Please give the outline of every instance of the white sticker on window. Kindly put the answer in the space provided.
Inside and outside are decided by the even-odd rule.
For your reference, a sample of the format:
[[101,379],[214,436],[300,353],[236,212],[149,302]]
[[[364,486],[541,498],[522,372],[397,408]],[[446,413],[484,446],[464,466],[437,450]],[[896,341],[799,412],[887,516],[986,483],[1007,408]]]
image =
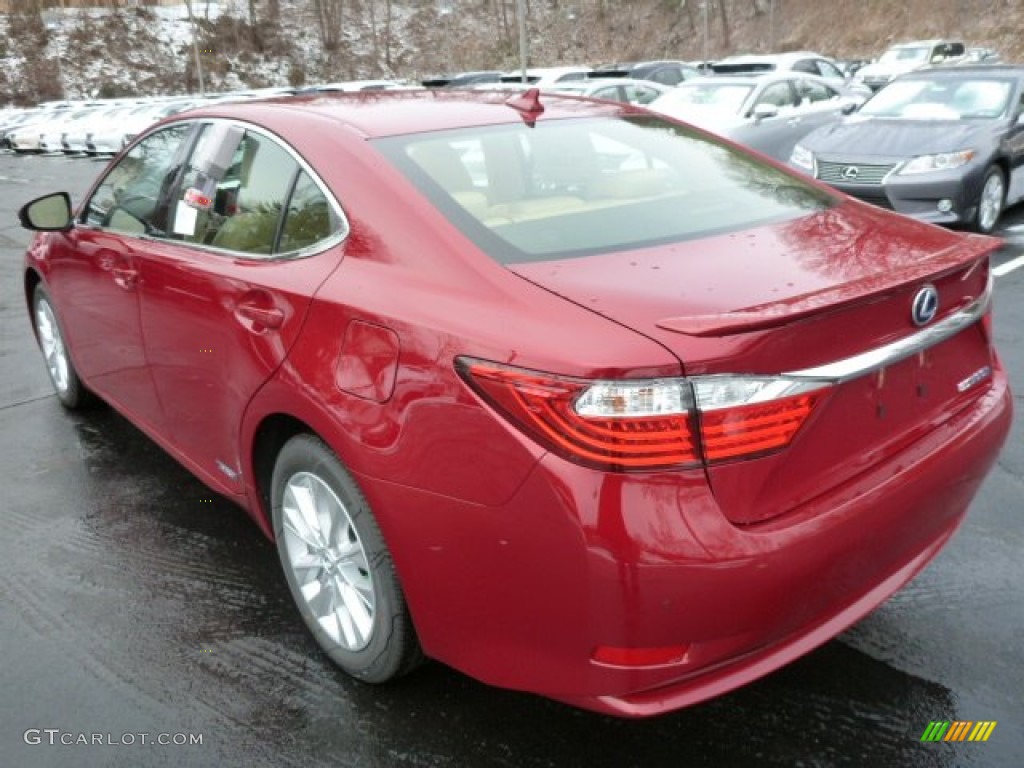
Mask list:
[[174,234],[182,235],[188,237],[194,236],[197,226],[198,210],[190,206],[183,201],[179,201],[177,205],[172,230]]

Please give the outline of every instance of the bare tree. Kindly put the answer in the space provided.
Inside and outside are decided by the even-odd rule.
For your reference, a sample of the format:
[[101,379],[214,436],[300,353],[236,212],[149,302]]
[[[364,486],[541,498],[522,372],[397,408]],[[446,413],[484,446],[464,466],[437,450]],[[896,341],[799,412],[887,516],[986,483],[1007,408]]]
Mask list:
[[718,0],[718,5],[724,48],[727,52],[731,46],[729,25],[726,8],[726,0]]
[[344,7],[344,0],[313,0],[313,4],[318,26],[318,31],[323,49],[332,54],[339,48],[341,40],[341,32]]

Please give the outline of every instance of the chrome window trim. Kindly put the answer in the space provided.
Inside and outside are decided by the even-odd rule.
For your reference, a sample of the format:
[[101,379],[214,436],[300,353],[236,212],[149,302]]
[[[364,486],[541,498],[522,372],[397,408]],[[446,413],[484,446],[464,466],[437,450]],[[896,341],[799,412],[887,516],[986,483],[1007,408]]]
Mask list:
[[851,357],[821,366],[780,374],[786,378],[823,381],[839,384],[892,365],[941,343],[981,320],[991,306],[993,279],[990,273],[986,288],[981,295],[949,316],[911,335],[888,344]]
[[340,227],[338,232],[308,247],[286,252],[274,253],[263,256],[240,251],[220,248],[204,244],[189,243],[185,245],[218,254],[229,254],[236,258],[257,262],[272,262],[310,257],[320,253],[344,241],[350,233],[350,223],[342,207],[326,184],[308,162],[283,138],[263,127],[240,119],[216,117],[193,118],[190,122],[205,124],[226,123],[263,136],[279,145],[310,177],[324,195],[339,220]]

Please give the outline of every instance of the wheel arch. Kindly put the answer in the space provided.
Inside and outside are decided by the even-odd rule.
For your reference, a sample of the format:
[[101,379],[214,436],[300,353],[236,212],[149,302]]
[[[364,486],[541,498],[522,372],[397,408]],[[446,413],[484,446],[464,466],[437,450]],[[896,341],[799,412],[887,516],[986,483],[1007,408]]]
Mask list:
[[[33,298],[37,286],[43,282],[41,275],[34,269],[30,268],[25,270],[24,281],[24,286],[26,307],[31,316],[33,309]],[[37,335],[34,321],[31,325],[33,334]]]
[[271,509],[271,482],[276,459],[284,445],[292,438],[300,434],[310,434],[324,440],[323,436],[303,420],[286,413],[272,413],[265,416],[255,429],[251,443],[250,458],[254,488],[258,503],[255,513],[256,521],[269,538],[274,539]]
[[989,167],[997,167],[1001,170],[1006,188],[1006,192],[1009,193],[1010,177],[1010,161],[1008,157],[1004,155],[996,155],[989,164]]

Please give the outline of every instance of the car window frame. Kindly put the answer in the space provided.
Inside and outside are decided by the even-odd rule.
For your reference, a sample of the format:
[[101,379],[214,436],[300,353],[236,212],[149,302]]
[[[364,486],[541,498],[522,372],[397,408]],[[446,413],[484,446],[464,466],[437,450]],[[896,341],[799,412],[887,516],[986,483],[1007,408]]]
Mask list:
[[[119,162],[112,163],[91,189],[75,220],[75,224],[97,231],[109,231],[119,236],[178,246],[256,263],[268,263],[312,257],[344,242],[352,231],[350,221],[342,206],[327,184],[311,165],[288,141],[267,128],[241,119],[218,117],[191,117],[164,123],[152,131],[148,131],[126,148],[119,161],[133,148],[158,132],[186,124],[190,127],[173,157],[167,171],[173,170],[174,176],[163,191],[171,207],[182,195],[181,184],[188,164],[193,156],[204,128],[219,124],[235,126],[247,132],[252,132],[276,144],[296,162],[299,171],[307,174],[327,200],[330,211],[337,220],[337,231],[313,244],[293,251],[256,254],[223,248],[204,243],[195,243],[149,233],[124,232],[88,224],[85,220],[90,201],[109,176],[118,167]],[[301,173],[295,173],[289,185],[276,231],[273,246],[278,247],[285,217]]]

